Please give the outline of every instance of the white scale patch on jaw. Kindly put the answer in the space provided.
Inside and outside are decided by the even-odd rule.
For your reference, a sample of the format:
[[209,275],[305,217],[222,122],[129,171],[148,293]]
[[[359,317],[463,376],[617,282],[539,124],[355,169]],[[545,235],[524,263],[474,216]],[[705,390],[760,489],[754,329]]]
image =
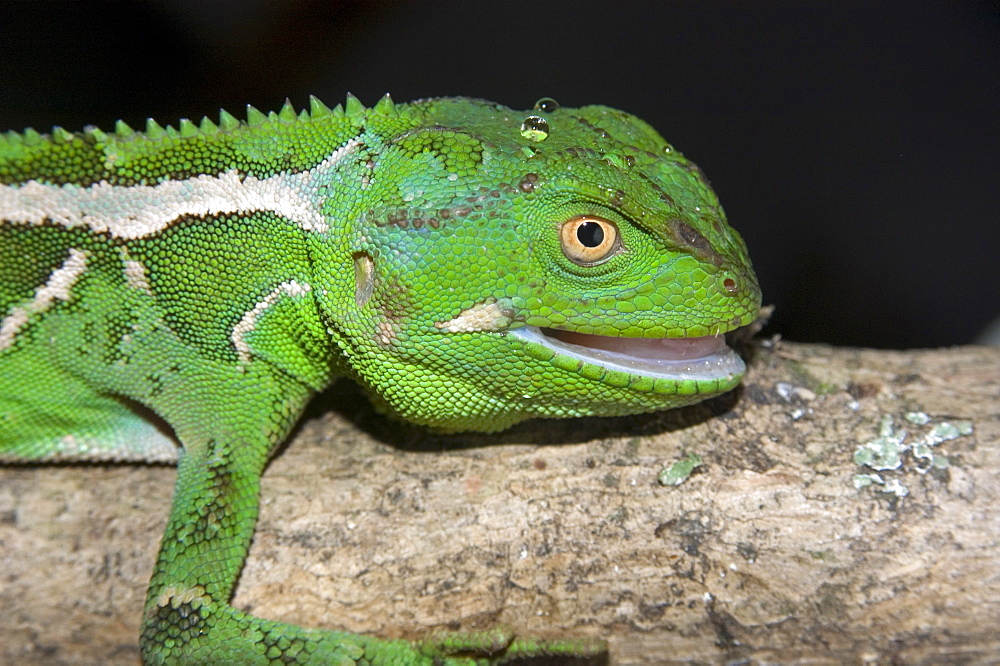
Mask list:
[[244,314],[240,320],[234,327],[230,336],[232,342],[235,347],[241,363],[248,363],[251,359],[251,349],[245,339],[246,335],[255,329],[257,321],[264,312],[275,304],[281,296],[300,297],[311,291],[311,286],[307,284],[301,284],[294,280],[290,280],[280,284],[252,308]]
[[484,303],[477,304],[463,311],[458,315],[450,320],[443,322],[436,322],[435,326],[439,329],[450,333],[456,333],[480,331],[497,331],[506,330],[511,322],[510,316],[498,302],[491,301]]
[[318,187],[344,158],[355,150],[362,142],[354,137],[311,170],[292,174],[283,173],[261,179],[251,175],[242,175],[235,169],[216,175],[200,175],[183,180],[171,180],[152,186],[118,186],[102,181],[87,187],[72,184],[48,185],[33,180],[19,185],[0,185],[0,220],[9,224],[41,225],[47,221],[68,228],[82,227],[120,239],[136,239],[151,236],[168,227],[179,217],[250,213],[257,211],[268,211],[289,219],[306,231],[323,233],[330,229],[314,195]]
[[86,254],[78,249],[69,248],[68,257],[59,268],[52,272],[45,284],[37,289],[33,298],[25,305],[12,308],[9,314],[0,321],[0,352],[12,345],[19,331],[29,320],[31,316],[45,311],[52,307],[56,301],[68,301],[71,297],[71,290],[79,278],[86,270]]

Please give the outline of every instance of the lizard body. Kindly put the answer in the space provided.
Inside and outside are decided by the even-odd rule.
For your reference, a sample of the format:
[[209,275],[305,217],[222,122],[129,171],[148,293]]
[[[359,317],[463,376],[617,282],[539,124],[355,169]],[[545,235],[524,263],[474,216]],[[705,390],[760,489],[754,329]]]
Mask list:
[[341,375],[361,383],[384,412],[444,431],[501,429],[527,418],[631,414],[689,404],[734,388],[743,376],[743,363],[724,345],[722,334],[755,320],[761,296],[744,247],[700,171],[638,118],[606,107],[562,108],[547,98],[525,113],[476,99],[443,98],[396,105],[387,97],[369,109],[352,97],[332,111],[314,98],[309,110],[264,114],[250,107],[245,123],[222,111],[219,120],[163,128],[151,120],[141,133],[120,122],[111,134],[95,129],[0,134],[0,463],[91,461],[177,462],[179,470],[172,510],[148,593],[140,640],[146,662],[492,663],[535,654],[573,654],[594,649],[574,641],[539,643],[505,634],[459,635],[415,644],[299,627],[253,617],[228,605],[257,517],[259,479],[269,456],[285,438],[311,396]]

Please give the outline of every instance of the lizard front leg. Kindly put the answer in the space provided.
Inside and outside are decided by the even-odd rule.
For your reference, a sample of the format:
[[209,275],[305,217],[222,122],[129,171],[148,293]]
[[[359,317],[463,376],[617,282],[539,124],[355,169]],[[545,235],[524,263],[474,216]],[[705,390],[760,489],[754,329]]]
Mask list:
[[248,551],[258,513],[259,477],[266,460],[267,442],[255,445],[215,439],[182,454],[171,512],[147,597],[140,640],[144,659],[149,663],[193,662],[197,663],[294,661],[307,655],[327,663],[356,663],[365,656],[365,640],[361,636],[308,630],[254,617],[229,606],[229,598]]
[[[604,652],[604,643],[575,641],[546,642],[516,637],[506,630],[469,634],[441,634],[417,643],[399,640],[386,640],[344,632],[306,628],[256,617],[230,606],[229,600],[248,551],[258,513],[260,478],[272,444],[267,437],[239,439],[215,436],[188,447],[181,456],[171,512],[148,593],[142,625],[140,643],[145,663],[229,663],[252,664],[289,663],[341,664],[498,664],[521,658],[542,655],[588,656]],[[248,433],[266,430],[257,425],[244,429]],[[277,442],[285,432],[274,432]]]

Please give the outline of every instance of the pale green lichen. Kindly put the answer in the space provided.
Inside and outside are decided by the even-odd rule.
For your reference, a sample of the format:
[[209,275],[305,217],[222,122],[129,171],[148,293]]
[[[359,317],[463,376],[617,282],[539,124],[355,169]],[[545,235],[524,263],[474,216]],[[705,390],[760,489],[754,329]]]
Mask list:
[[702,459],[700,455],[694,453],[690,453],[684,458],[674,463],[668,468],[664,468],[659,474],[657,478],[658,482],[662,485],[669,486],[677,486],[683,483],[690,476],[694,469],[702,464]]
[[857,465],[879,472],[896,472],[888,478],[876,473],[861,473],[853,475],[852,483],[857,490],[870,487],[880,492],[895,495],[900,498],[908,496],[909,490],[902,481],[902,474],[911,469],[923,475],[933,469],[941,470],[949,468],[950,461],[947,455],[935,447],[941,443],[972,434],[973,426],[970,421],[940,422],[932,425],[933,418],[924,411],[913,411],[905,413],[902,419],[915,426],[932,426],[922,435],[913,437],[911,442],[907,443],[908,431],[896,428],[892,415],[885,415],[880,419],[877,437],[860,445],[854,452],[854,461]]
[[912,446],[911,453],[915,462],[917,471],[923,473],[935,465],[935,456],[933,450],[926,443],[918,442]]
[[909,492],[908,488],[901,483],[896,477],[888,480],[883,486],[878,489],[881,492],[888,494],[893,494],[900,498],[907,496]]
[[907,434],[904,430],[894,431],[893,419],[891,415],[885,415],[880,422],[879,431],[879,437],[862,445],[855,451],[854,462],[858,465],[881,471],[898,469],[902,464],[903,443]]
[[859,490],[874,484],[884,484],[884,481],[880,475],[876,474],[855,474],[852,478],[853,485]]
[[933,445],[958,438],[960,436],[967,435],[972,433],[972,424],[968,421],[961,421],[954,424],[947,422],[943,422],[936,425],[926,437],[927,444]]

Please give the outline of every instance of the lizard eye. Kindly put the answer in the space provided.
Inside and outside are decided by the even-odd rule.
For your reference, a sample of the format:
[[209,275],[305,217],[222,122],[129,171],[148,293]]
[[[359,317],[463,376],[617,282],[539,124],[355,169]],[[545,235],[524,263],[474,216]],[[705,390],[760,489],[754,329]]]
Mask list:
[[621,248],[618,230],[614,223],[599,217],[586,215],[572,218],[561,225],[561,241],[563,253],[571,261],[582,266],[596,265],[605,261],[618,252]]

